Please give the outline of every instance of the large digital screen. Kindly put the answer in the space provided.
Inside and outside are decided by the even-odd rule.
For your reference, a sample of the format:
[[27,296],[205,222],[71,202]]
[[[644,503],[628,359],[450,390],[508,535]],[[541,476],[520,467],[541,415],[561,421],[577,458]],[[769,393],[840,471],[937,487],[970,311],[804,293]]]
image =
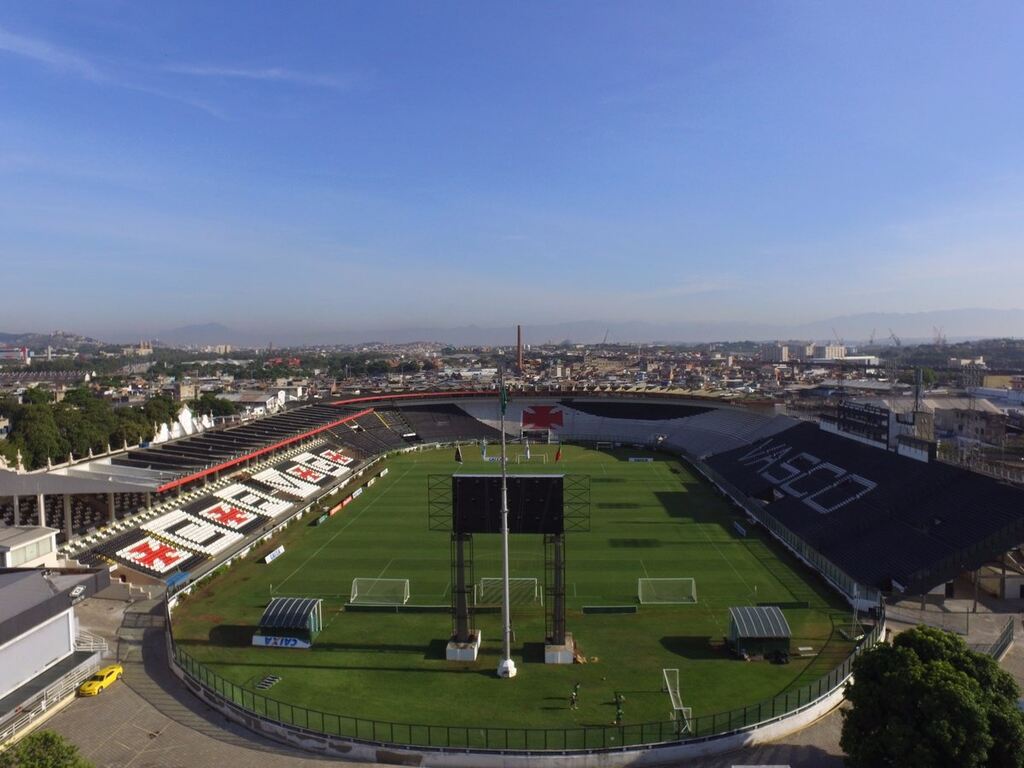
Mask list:
[[[529,534],[558,534],[564,532],[563,475],[509,475],[507,485],[510,533]],[[501,533],[501,477],[497,475],[452,475],[452,493],[453,530],[458,533]]]

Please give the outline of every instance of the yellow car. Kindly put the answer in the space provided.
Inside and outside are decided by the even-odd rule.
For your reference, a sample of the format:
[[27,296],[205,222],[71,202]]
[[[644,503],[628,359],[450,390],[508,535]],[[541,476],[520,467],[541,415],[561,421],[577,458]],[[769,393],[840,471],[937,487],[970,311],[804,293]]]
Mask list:
[[89,678],[79,687],[78,691],[81,696],[93,696],[97,695],[108,687],[116,680],[121,679],[123,672],[123,667],[119,664],[113,664],[102,668],[96,673]]

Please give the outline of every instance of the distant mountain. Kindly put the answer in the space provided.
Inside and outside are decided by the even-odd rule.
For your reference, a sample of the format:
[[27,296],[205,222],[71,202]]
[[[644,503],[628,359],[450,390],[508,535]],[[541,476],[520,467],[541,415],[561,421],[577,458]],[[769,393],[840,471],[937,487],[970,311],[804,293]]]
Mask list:
[[94,338],[63,331],[56,331],[52,333],[26,332],[19,333],[5,332],[0,332],[0,346],[27,347],[34,349],[45,349],[48,345],[57,348],[68,348],[77,349],[82,346],[97,346],[105,343]]
[[[1004,336],[1024,336],[1024,310],[959,309],[911,313],[868,313],[836,317],[804,324],[761,324],[742,321],[728,322],[690,322],[666,323],[581,321],[555,324],[523,325],[525,342],[533,344],[569,340],[578,343],[599,343],[607,336],[609,342],[692,342],[793,339],[824,341],[833,339],[836,333],[849,344],[868,341],[873,332],[878,342],[889,338],[890,330],[907,342],[932,341],[934,328],[940,329],[949,340]],[[426,340],[452,344],[475,345],[509,345],[515,343],[515,327],[482,327],[473,325],[451,328],[413,328],[338,332],[336,343],[356,343],[362,341],[401,343]]]
[[[653,323],[635,321],[614,323],[592,320],[547,324],[523,324],[525,342],[532,344],[554,342],[599,343],[606,337],[613,343],[804,340],[824,342],[836,334],[848,344],[864,343],[874,334],[878,343],[885,343],[892,331],[906,343],[931,342],[934,330],[939,328],[949,341],[997,337],[1024,337],[1024,309],[967,308],[910,313],[863,313],[829,318],[807,323],[765,324],[745,321]],[[398,343],[429,341],[457,345],[511,345],[515,343],[515,326],[412,327],[381,329],[320,328],[315,330],[237,329],[213,321],[165,330],[152,336],[167,345],[203,345],[230,344],[237,347],[264,347],[271,341],[275,347],[310,345],[354,344],[375,342]],[[39,349],[51,343],[54,347],[98,342],[94,339],[59,332],[54,334],[0,333],[0,344],[28,346]],[[134,342],[151,336],[125,329],[121,342]]]

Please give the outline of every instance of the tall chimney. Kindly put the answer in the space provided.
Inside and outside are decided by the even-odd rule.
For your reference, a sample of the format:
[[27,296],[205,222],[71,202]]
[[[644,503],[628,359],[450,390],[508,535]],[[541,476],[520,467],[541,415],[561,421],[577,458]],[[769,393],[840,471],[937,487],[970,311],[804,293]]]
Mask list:
[[517,366],[519,374],[523,372],[523,356],[522,333],[522,329],[521,325],[517,325]]

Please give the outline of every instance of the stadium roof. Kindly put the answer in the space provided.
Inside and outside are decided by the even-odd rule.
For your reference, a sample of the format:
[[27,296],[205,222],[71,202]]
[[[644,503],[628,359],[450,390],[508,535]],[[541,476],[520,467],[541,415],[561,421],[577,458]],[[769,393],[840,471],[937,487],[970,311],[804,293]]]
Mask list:
[[125,493],[136,493],[155,489],[153,482],[144,477],[127,475],[117,471],[105,472],[101,462],[90,462],[47,472],[21,473],[10,471],[0,471],[0,496],[32,496],[41,494]]
[[744,638],[763,639],[767,638],[778,639],[787,639],[791,637],[791,630],[781,609],[776,606],[746,606],[729,608],[731,619],[737,630],[736,637]]
[[308,629],[310,617],[316,610],[321,600],[317,598],[276,597],[271,600],[259,622],[259,629]]
[[135,448],[44,472],[22,473],[0,471],[0,495],[32,496],[38,494],[133,493],[166,491],[223,470],[228,470],[247,460],[326,431],[369,412],[365,410],[344,411],[332,406],[316,405],[296,408],[279,414],[222,430],[212,430],[153,446]]

